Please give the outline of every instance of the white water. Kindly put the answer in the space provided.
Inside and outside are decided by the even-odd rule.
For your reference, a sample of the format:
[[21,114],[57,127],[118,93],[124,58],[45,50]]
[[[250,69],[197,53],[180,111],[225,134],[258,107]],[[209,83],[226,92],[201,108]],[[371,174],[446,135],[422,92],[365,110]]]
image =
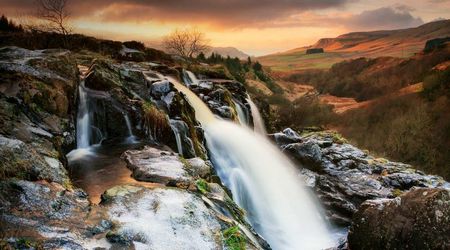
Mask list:
[[128,132],[128,138],[126,140],[127,143],[137,143],[138,141],[134,135],[132,131],[132,125],[130,120],[127,114],[124,111],[124,120],[125,120]]
[[250,106],[253,120],[254,131],[262,135],[267,135],[267,132],[265,127],[264,122],[258,109],[255,103],[251,100],[250,96],[246,99]]
[[244,126],[247,126],[248,124],[248,122],[246,114],[242,106],[238,101],[234,100],[233,101],[235,105],[238,117],[239,123]]
[[174,123],[177,122],[171,119],[169,121],[171,128],[174,133],[177,145],[177,148],[179,155],[183,156],[183,149],[182,145],[181,136],[180,132]]
[[298,177],[295,167],[278,149],[264,137],[257,135],[248,129],[233,123],[216,119],[207,106],[192,92],[174,79],[168,78],[179,91],[184,93],[195,110],[197,119],[203,125],[211,158],[219,175],[226,185],[232,192],[234,200],[247,211],[247,218],[257,231],[266,239],[273,249],[307,249],[322,249],[334,246],[334,243],[320,214],[320,209],[316,202]]
[[90,144],[90,118],[88,104],[87,94],[85,90],[84,79],[79,86],[79,105],[77,115],[77,127],[76,131],[77,137],[77,148],[80,149],[85,148],[89,148]]
[[199,85],[199,81],[198,79],[193,72],[187,70],[183,70],[184,79],[183,79],[184,81],[188,86],[193,85]]

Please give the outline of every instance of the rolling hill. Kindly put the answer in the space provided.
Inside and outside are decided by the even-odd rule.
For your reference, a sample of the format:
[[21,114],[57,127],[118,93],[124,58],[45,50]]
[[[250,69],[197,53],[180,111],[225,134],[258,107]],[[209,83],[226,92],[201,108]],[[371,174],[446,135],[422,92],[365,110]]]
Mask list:
[[[425,24],[415,28],[402,29],[398,30],[389,30],[366,32],[355,32],[342,35],[335,38],[325,38],[321,39],[313,45],[294,49],[288,51],[260,57],[258,59],[263,65],[270,66],[273,70],[285,72],[290,71],[300,71],[310,69],[326,69],[330,67],[335,63],[348,59],[363,57],[378,57],[383,56],[404,57],[408,57],[422,50],[427,40],[442,37],[450,36],[450,20],[442,20]],[[310,54],[305,53],[308,48],[323,48],[326,53]]]

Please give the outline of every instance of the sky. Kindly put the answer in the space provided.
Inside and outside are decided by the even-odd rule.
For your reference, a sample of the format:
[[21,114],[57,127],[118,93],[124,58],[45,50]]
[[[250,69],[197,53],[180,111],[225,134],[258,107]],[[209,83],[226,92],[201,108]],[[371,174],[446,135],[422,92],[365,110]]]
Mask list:
[[[204,33],[212,46],[221,47],[233,46],[251,55],[259,56],[314,44],[319,38],[333,37],[350,32],[414,27],[438,19],[450,19],[450,0],[411,0],[407,1],[387,0],[127,0],[67,0],[71,18],[71,23],[75,32],[91,35],[101,38],[120,40],[139,40],[149,45],[159,45],[162,38],[176,29],[190,28],[194,27]],[[0,12],[11,17],[22,17],[31,13],[36,9],[35,0],[0,0]]]

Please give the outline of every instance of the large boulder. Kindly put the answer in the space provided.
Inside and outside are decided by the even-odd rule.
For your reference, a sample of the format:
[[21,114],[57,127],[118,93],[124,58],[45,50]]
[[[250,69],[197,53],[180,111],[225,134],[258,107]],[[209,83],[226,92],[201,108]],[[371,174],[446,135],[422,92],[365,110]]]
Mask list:
[[394,199],[390,199],[372,200],[364,202],[354,216],[352,225],[349,232],[348,239],[348,244],[351,249],[414,249],[422,250],[429,249],[450,249],[450,191],[443,189],[435,189],[419,188],[402,195]]
[[127,162],[127,166],[133,171],[132,175],[136,180],[158,183],[170,186],[175,186],[183,188],[187,188],[193,182],[193,178],[189,173],[185,165],[181,160],[179,156],[170,152],[151,147],[146,147],[142,150],[128,150],[123,155],[124,160]]

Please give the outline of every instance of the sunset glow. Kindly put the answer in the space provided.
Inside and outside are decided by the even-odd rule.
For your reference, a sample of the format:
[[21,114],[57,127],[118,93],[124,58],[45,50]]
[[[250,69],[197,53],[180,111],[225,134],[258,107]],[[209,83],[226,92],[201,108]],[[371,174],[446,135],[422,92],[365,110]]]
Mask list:
[[[162,37],[176,28],[195,27],[207,34],[212,46],[232,46],[252,55],[261,55],[282,51],[312,44],[318,39],[324,37],[333,37],[346,32],[413,27],[440,18],[450,19],[450,1],[444,0],[396,1],[364,1],[342,0],[312,1],[260,1],[252,0],[236,1],[208,1],[204,0],[188,1],[156,1],[152,0],[144,1],[122,1],[102,0],[86,1],[69,1],[72,17],[72,21],[75,31],[103,38],[122,40],[136,39],[157,47]],[[33,8],[28,0],[3,0],[0,4],[0,8],[10,16],[20,16],[20,14],[32,12]]]

